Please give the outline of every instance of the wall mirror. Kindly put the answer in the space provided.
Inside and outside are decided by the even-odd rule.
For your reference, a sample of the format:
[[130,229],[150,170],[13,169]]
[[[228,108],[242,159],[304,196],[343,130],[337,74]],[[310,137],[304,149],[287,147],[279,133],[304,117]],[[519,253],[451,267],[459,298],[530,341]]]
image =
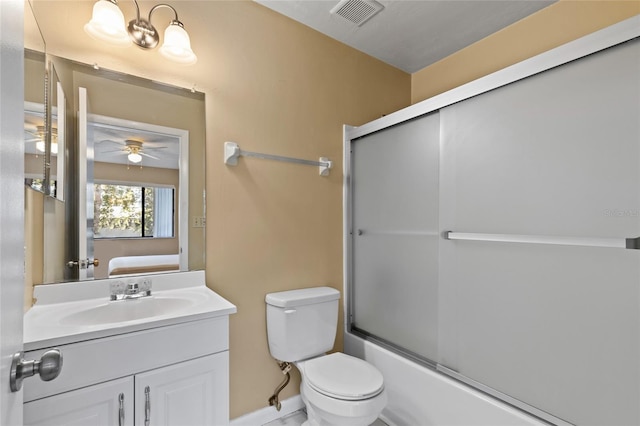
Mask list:
[[[68,98],[69,109],[73,114],[52,108],[57,117],[66,116],[66,171],[58,172],[57,163],[51,166],[52,195],[56,194],[57,200],[44,210],[44,272],[42,281],[34,280],[34,284],[128,276],[139,274],[204,269],[204,228],[189,226],[196,222],[189,218],[204,216],[204,177],[205,117],[204,94],[48,55],[59,91],[56,96],[72,93]],[[58,146],[57,157],[65,159]]]
[[30,4],[26,1],[24,9],[24,35],[25,43],[24,66],[24,97],[25,101],[24,130],[25,154],[25,185],[35,191],[45,192],[44,172],[45,166],[46,123],[45,104],[46,61],[45,42]]
[[67,108],[66,101],[66,96],[58,77],[54,64],[49,62],[48,66],[47,95],[47,137],[45,143],[45,178],[46,188],[45,193],[59,200],[64,201],[66,149],[66,125],[67,121],[66,112]]

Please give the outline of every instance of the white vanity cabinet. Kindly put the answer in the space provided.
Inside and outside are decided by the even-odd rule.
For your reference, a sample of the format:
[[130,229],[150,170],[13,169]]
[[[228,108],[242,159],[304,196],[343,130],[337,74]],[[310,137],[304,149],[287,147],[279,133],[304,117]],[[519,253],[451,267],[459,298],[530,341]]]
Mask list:
[[[133,426],[220,426],[229,423],[229,315],[236,312],[236,307],[225,299],[205,287],[203,274],[181,273],[154,277],[154,286],[159,288],[149,298],[110,302],[99,296],[109,289],[109,282],[95,282],[91,284],[62,284],[59,291],[67,291],[60,296],[54,289],[44,288],[37,294],[39,302],[25,315],[25,360],[39,360],[45,352],[54,348],[60,351],[63,359],[60,374],[53,380],[47,382],[32,378],[24,381],[24,425]],[[195,276],[197,285],[190,284],[188,279]],[[167,307],[174,307],[173,311],[167,311]],[[77,300],[67,300],[75,295]]]
[[29,402],[24,405],[24,426],[54,426],[69,425],[88,426],[110,425],[127,426],[142,425],[167,426],[171,425],[190,426],[219,425],[226,424],[228,420],[225,395],[228,388],[228,352],[220,353],[203,357],[115,380]]
[[226,405],[220,405],[227,402],[226,394],[228,387],[228,352],[225,352],[150,371],[135,376],[135,425],[148,425],[161,426],[188,425],[197,426],[226,424],[228,420]]
[[134,411],[133,399],[134,377],[128,377],[44,398],[24,404],[24,426],[59,426],[63,425],[74,426],[103,425],[134,426],[133,415]]

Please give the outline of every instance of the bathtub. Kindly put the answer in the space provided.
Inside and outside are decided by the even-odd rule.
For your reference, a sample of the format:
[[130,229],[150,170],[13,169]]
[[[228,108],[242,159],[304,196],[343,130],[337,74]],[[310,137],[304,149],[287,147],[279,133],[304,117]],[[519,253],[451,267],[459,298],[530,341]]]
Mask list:
[[389,399],[387,405],[380,418],[391,426],[548,426],[548,424],[506,404],[432,370],[417,364],[370,342],[345,332],[344,343],[344,352],[366,360],[377,367],[383,374]]

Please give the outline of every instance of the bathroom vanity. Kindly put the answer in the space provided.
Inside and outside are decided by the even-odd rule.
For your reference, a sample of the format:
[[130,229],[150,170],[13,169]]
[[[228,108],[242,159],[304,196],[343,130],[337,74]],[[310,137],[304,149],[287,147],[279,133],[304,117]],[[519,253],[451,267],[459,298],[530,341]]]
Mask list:
[[[59,376],[50,382],[32,378],[24,381],[24,425],[31,425],[178,425],[223,425],[229,422],[228,397],[228,316],[237,311],[235,306],[205,286],[203,271],[132,278],[39,286],[36,290],[37,303],[25,315],[25,360],[38,359],[54,347],[62,353],[63,361]],[[110,292],[116,287],[144,281],[146,286],[151,279],[151,296],[111,301]]]

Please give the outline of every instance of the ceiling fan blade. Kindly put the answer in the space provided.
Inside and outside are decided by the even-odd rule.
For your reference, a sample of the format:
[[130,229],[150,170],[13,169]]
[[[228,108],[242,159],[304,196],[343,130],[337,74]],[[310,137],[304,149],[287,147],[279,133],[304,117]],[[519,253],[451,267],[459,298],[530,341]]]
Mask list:
[[98,152],[101,154],[112,153],[116,153],[127,154],[127,151],[126,151],[122,149],[117,149],[113,150],[103,151]]
[[109,158],[113,158],[115,159],[116,157],[127,158],[125,157],[121,157],[121,154],[117,153],[112,153],[108,154],[101,154],[96,157],[97,158],[101,159],[99,160],[95,160],[98,161]]
[[108,139],[104,139],[106,140],[102,140],[96,141],[97,144],[106,143],[116,144],[122,146],[126,145],[125,144],[124,142],[121,142]]
[[157,150],[169,148],[167,146],[153,147],[149,147],[145,146],[145,150],[149,151],[150,150]]
[[159,158],[145,153],[143,152],[139,152],[140,155],[148,157],[154,159],[159,160]]

